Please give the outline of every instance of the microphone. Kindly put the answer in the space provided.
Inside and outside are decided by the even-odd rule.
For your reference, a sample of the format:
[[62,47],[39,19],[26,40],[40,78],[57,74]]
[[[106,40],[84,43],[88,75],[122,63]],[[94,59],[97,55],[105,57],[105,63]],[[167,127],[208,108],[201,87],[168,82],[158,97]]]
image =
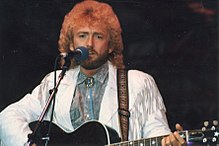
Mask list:
[[63,53],[59,54],[63,57],[64,57],[65,61],[66,60],[70,59],[69,60],[73,58],[78,62],[83,61],[87,59],[89,55],[89,53],[88,49],[82,46],[77,48],[73,51],[71,51],[67,53]]

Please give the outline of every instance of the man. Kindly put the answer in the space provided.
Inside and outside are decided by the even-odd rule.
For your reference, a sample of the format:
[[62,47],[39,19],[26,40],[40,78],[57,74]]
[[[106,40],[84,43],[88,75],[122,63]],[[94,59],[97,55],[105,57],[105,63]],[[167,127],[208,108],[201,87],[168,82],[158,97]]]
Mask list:
[[[117,76],[117,69],[124,69],[122,52],[123,47],[120,24],[117,17],[109,5],[95,1],[88,0],[77,4],[65,17],[60,34],[59,45],[59,49],[61,53],[72,51],[81,46],[88,48],[89,52],[89,58],[79,64],[72,59],[71,62],[71,69],[68,70],[60,84],[56,95],[53,122],[66,132],[71,132],[80,126],[85,122],[91,120],[97,120],[116,130],[121,137],[118,117]],[[162,141],[162,145],[186,145],[185,141],[181,138],[177,132],[171,133],[167,121],[165,113],[165,107],[161,96],[153,78],[148,74],[135,70],[128,70],[128,76],[129,110],[130,114],[129,123],[129,140],[136,140],[142,138],[146,138],[164,135],[168,135]],[[25,96],[19,101],[10,105],[0,113],[0,136],[3,145],[8,146],[17,145],[15,146],[23,146],[28,140],[27,135],[32,132],[29,127],[28,124],[38,119],[46,103],[49,96],[49,90],[52,89],[54,84],[53,73],[49,73],[33,91],[32,93]],[[51,113],[50,109],[44,119],[49,121]]]

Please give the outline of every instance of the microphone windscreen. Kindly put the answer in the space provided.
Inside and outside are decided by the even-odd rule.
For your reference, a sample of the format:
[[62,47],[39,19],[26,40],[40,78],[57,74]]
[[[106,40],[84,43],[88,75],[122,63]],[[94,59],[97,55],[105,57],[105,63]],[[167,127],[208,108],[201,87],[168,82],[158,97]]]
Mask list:
[[75,60],[78,61],[83,61],[87,59],[88,59],[89,54],[89,50],[86,48],[82,46],[83,47],[80,47],[76,48],[75,52],[77,52],[74,57]]

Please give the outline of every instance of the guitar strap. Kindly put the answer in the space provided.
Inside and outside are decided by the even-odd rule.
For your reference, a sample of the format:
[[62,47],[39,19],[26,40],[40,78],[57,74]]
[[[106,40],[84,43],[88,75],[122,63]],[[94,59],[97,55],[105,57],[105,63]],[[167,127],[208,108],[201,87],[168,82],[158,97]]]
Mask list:
[[130,113],[129,110],[129,105],[128,88],[128,78],[127,71],[124,69],[117,69],[117,79],[118,97],[118,110],[119,118],[120,128],[122,136],[122,141],[126,141],[128,140],[129,122]]

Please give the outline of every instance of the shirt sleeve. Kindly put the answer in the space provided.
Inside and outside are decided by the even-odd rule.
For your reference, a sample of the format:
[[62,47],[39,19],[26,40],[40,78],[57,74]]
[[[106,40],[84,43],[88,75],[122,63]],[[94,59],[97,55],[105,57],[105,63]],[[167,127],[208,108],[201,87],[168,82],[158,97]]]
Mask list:
[[133,140],[143,138],[147,138],[164,135],[169,134],[170,132],[166,116],[166,110],[162,97],[156,84],[152,76],[149,75],[143,72],[135,70],[131,70],[128,74],[129,88],[130,111],[131,115],[130,117],[129,136],[130,140]]
[[29,127],[30,122],[38,120],[39,116],[42,111],[42,107],[44,106],[46,101],[46,96],[47,98],[49,94],[48,91],[47,81],[44,79],[41,83],[41,84],[36,87],[32,92],[33,93],[25,95],[22,99],[10,105],[3,110],[0,114],[0,139],[3,146],[23,146],[27,141],[28,140],[27,135],[31,133],[33,133],[32,132]]

